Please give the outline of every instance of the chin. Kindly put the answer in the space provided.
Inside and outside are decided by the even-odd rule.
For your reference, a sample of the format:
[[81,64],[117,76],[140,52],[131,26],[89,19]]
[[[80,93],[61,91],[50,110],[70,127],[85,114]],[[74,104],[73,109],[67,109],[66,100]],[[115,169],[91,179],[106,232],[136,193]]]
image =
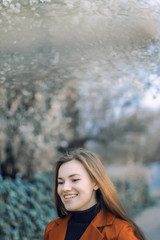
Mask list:
[[74,207],[70,206],[71,207],[65,207],[67,211],[79,211],[79,208]]

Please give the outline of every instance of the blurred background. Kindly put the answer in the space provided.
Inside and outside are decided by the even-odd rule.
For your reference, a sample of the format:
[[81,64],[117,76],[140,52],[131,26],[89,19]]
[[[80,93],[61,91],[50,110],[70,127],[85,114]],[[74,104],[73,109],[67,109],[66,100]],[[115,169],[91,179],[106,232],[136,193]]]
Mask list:
[[1,167],[0,178],[0,240],[35,240],[42,239],[45,226],[51,220],[56,217],[52,192],[51,173],[58,156],[69,148],[82,147],[92,150],[100,156],[108,173],[114,182],[122,200],[130,216],[136,217],[144,208],[149,207],[156,203],[160,196],[160,80],[160,5],[159,0],[45,0],[0,0],[0,122],[0,163]]

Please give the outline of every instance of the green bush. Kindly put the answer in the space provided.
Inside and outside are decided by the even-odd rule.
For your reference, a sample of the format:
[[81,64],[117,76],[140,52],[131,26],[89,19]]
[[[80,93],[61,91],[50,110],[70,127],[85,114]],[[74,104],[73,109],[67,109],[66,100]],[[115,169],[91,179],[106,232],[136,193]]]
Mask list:
[[116,187],[120,198],[126,211],[131,218],[132,216],[132,218],[139,214],[143,209],[153,204],[153,200],[150,195],[149,193],[149,189],[148,185],[144,182],[139,183],[139,184],[136,182],[127,180],[123,181],[117,180],[113,180],[114,183]]
[[51,176],[46,174],[47,175],[37,174],[33,179],[32,183],[22,179],[18,178],[14,181],[10,179],[3,180],[3,182],[1,178],[0,189],[0,214],[1,218],[0,223],[0,240],[39,240],[43,238],[44,229],[48,222],[55,218],[56,214],[54,208],[52,189]]

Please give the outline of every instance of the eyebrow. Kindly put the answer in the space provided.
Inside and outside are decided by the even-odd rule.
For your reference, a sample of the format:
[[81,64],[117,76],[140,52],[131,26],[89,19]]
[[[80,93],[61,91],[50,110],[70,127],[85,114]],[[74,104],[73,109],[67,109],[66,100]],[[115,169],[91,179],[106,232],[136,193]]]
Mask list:
[[[82,176],[79,174],[72,174],[68,176],[71,177],[69,178],[79,175],[77,176]],[[58,177],[58,179],[64,179],[62,177]]]

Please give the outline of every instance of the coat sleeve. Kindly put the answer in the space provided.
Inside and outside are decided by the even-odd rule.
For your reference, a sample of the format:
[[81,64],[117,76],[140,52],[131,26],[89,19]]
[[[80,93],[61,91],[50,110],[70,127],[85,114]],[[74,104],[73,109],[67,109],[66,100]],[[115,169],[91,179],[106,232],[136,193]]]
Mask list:
[[119,231],[118,240],[139,240],[134,234],[132,227],[128,224],[126,223],[122,228],[120,232]]

